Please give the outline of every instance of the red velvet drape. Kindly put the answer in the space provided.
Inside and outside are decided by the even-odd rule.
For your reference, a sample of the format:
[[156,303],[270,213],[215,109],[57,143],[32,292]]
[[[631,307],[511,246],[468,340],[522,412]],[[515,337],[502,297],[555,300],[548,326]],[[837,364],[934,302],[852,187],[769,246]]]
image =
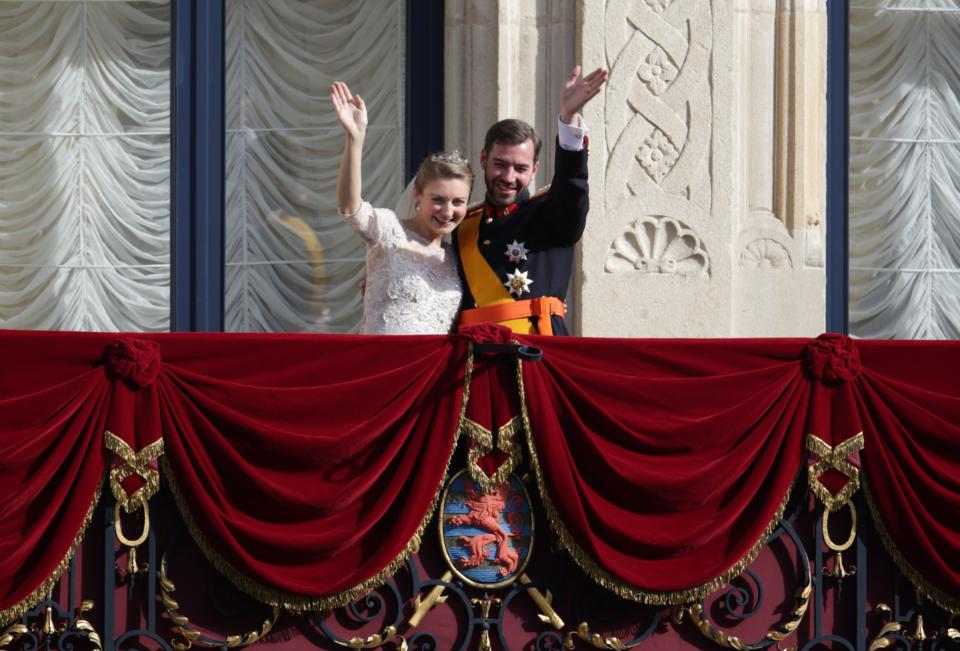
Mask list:
[[103,367],[97,365],[97,358],[102,355],[104,339],[88,335],[68,335],[0,333],[0,483],[0,612],[3,624],[14,620],[42,598],[65,567],[91,517],[106,462],[102,439],[110,403],[111,383]]
[[857,379],[857,411],[865,436],[863,463],[868,498],[885,543],[909,578],[930,598],[949,610],[960,611],[960,371],[960,342],[858,342],[865,369]]
[[[40,599],[82,533],[106,467],[120,464],[110,450],[129,449],[128,456],[163,444],[162,460],[192,532],[213,562],[242,588],[265,600],[308,609],[340,603],[380,580],[404,555],[429,516],[453,447],[461,415],[468,346],[464,338],[184,334],[148,335],[0,332],[4,360],[0,389],[0,610],[6,622]],[[591,576],[624,596],[655,603],[680,602],[702,594],[741,569],[775,522],[795,478],[818,459],[828,469],[817,476],[828,498],[859,472],[889,548],[922,590],[945,605],[960,604],[960,381],[960,343],[851,341],[837,336],[810,340],[611,340],[529,337],[545,354],[542,362],[523,364],[521,395],[512,361],[480,360],[462,428],[475,442],[518,418],[549,514],[561,540]],[[488,475],[511,454],[496,448],[482,460]]]
[[605,584],[624,595],[656,603],[690,601],[725,574],[742,570],[740,562],[754,551],[778,517],[802,461],[803,436],[811,394],[810,385],[796,361],[805,341],[756,342],[665,341],[643,348],[615,340],[535,340],[544,350],[543,363],[526,365],[524,375],[531,427],[546,497],[556,512],[554,523],[576,560]]
[[9,332],[0,334],[6,359],[0,396],[4,472],[0,473],[0,489],[6,497],[0,516],[3,550],[0,560],[0,607],[9,621],[22,611],[35,589],[54,573],[80,531],[104,469],[103,432],[110,430],[137,452],[162,437],[166,464],[185,516],[213,563],[244,589],[265,600],[302,608],[324,606],[332,594],[340,601],[370,585],[403,556],[431,510],[449,459],[460,414],[467,345],[449,337],[347,337],[191,335],[137,336],[136,341],[157,341],[160,363],[153,377],[137,373],[158,360],[132,351],[132,368],[116,370],[103,356],[118,335]]

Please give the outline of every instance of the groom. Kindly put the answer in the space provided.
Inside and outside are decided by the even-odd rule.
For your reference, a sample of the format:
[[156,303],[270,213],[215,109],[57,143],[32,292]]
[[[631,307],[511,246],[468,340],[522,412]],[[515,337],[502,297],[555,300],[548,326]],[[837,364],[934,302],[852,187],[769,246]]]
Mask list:
[[531,195],[528,188],[539,167],[541,140],[532,126],[520,120],[510,119],[499,121],[488,130],[480,160],[486,187],[486,196],[483,203],[471,210],[454,234],[454,244],[458,248],[463,295],[459,323],[465,325],[489,321],[502,324],[521,334],[568,335],[563,319],[566,309],[564,302],[573,260],[573,248],[583,234],[588,208],[586,126],[579,111],[598,93],[609,73],[601,67],[583,78],[577,64],[566,82],[560,96],[559,131],[552,184]]

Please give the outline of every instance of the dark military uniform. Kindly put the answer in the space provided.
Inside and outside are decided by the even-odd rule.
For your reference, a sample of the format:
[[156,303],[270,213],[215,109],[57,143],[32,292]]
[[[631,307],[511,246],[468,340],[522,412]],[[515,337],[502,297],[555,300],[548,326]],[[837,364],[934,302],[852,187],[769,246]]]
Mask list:
[[[464,290],[461,311],[540,297],[555,297],[562,303],[565,299],[572,267],[574,245],[578,242],[584,230],[588,208],[587,147],[579,151],[564,150],[558,145],[556,149],[553,181],[550,186],[532,196],[524,190],[517,203],[504,207],[496,207],[486,201],[469,211],[464,221],[454,234],[454,244],[460,256],[460,274]],[[537,333],[536,318],[525,318],[521,320],[499,321],[521,333]],[[551,311],[552,334],[568,335],[562,318]]]

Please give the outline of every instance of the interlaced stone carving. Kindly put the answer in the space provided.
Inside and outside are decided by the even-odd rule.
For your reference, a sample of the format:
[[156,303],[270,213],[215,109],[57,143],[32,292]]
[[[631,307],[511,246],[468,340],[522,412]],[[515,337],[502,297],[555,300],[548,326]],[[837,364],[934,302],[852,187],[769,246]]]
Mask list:
[[637,0],[630,2],[607,2],[604,11],[604,49],[611,70],[604,101],[605,141],[608,151],[604,192],[606,215],[623,215],[625,222],[603,256],[606,273],[638,272],[661,275],[710,276],[710,257],[699,233],[710,219],[712,198],[711,137],[713,126],[713,107],[709,73],[714,54],[711,3],[688,0]]

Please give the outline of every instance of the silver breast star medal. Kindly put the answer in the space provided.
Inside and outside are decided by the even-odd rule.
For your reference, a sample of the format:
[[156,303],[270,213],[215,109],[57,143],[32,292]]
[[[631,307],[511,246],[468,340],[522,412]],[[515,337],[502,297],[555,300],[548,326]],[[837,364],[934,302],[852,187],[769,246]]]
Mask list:
[[507,245],[505,254],[508,258],[509,262],[518,264],[522,261],[526,261],[528,251],[525,247],[525,243],[514,240],[513,242]]
[[509,293],[514,295],[519,299],[524,292],[530,293],[529,287],[534,281],[527,276],[527,271],[520,272],[518,268],[511,274],[507,273],[507,282],[502,284],[509,289]]

